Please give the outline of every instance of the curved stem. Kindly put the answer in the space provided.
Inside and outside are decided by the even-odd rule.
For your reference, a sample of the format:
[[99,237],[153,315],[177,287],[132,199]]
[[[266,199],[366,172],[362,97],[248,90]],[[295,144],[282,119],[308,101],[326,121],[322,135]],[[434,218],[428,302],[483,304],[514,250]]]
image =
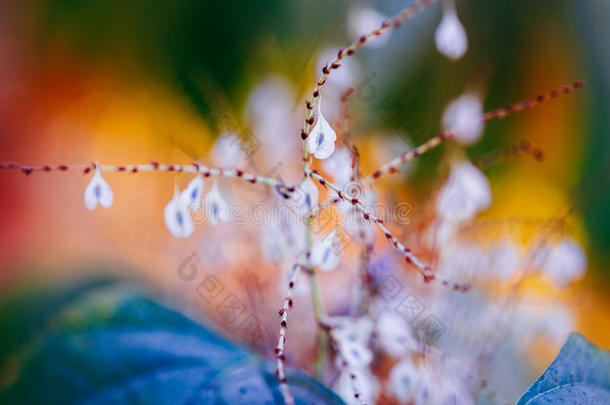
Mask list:
[[404,246],[386,227],[383,221],[366,209],[358,199],[345,194],[340,188],[313,170],[309,175],[318,180],[323,186],[327,186],[337,193],[340,198],[348,202],[361,213],[364,219],[377,226],[384,234],[387,239],[395,249],[399,251],[405,258],[408,263],[413,264],[422,276],[425,282],[438,281],[443,287],[447,287],[460,292],[465,292],[470,289],[470,285],[458,283],[442,278],[438,278],[430,266],[425,263],[411,252],[411,250]]
[[148,171],[166,172],[183,173],[200,173],[205,177],[218,176],[216,177],[239,178],[251,184],[261,183],[272,186],[277,187],[284,193],[291,193],[295,191],[295,185],[287,184],[272,178],[245,172],[239,169],[228,169],[208,167],[199,163],[185,164],[164,164],[156,162],[152,162],[148,164],[124,165],[99,165],[95,163],[87,165],[55,165],[31,166],[8,162],[0,162],[0,170],[14,169],[15,170],[21,170],[24,174],[29,175],[36,171],[46,172],[59,171],[79,171],[86,175],[97,168],[102,172],[115,172],[136,173]]

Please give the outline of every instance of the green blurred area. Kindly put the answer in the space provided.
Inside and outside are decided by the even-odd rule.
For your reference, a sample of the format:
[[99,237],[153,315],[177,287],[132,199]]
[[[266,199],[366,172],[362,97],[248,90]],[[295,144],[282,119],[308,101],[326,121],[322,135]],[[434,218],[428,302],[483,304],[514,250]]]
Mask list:
[[[590,0],[586,1],[522,0],[507,1],[486,0],[482,1],[457,1],[460,17],[467,28],[470,44],[467,56],[456,64],[441,57],[434,48],[432,37],[440,8],[435,7],[407,24],[416,28],[401,27],[385,49],[365,49],[358,57],[364,69],[363,77],[375,72],[376,100],[362,100],[358,111],[364,113],[362,120],[368,128],[399,129],[410,137],[412,145],[423,141],[437,132],[443,105],[471,83],[485,88],[487,109],[531,97],[531,55],[537,55],[554,72],[557,65],[567,64],[568,68],[558,71],[574,73],[556,86],[584,77],[589,85],[576,95],[580,111],[574,112],[579,121],[573,140],[583,148],[582,164],[568,161],[580,172],[579,186],[572,192],[576,206],[584,215],[591,240],[591,254],[599,269],[606,269],[610,263],[610,196],[609,177],[610,89],[609,2]],[[326,44],[349,43],[345,30],[345,18],[350,2],[296,1],[226,2],[193,0],[171,1],[152,1],[57,0],[30,2],[27,7],[36,22],[33,43],[43,58],[59,44],[76,53],[84,64],[130,69],[145,77],[160,81],[187,97],[204,117],[209,117],[212,106],[202,87],[202,83],[213,83],[219,87],[236,110],[240,110],[246,96],[259,79],[272,73],[284,74],[300,86],[309,86],[313,81],[311,62],[319,48]],[[484,139],[467,151],[473,160],[491,150],[520,141],[517,118],[488,124]],[[425,190],[438,162],[438,154],[422,157],[414,185]],[[390,15],[401,9],[405,1],[362,2]],[[532,42],[562,49],[562,59],[544,59],[548,54],[546,46],[532,51]],[[399,101],[386,110],[373,103],[387,99]],[[489,176],[501,175],[501,166]],[[407,47],[413,47],[414,52],[401,52]]]

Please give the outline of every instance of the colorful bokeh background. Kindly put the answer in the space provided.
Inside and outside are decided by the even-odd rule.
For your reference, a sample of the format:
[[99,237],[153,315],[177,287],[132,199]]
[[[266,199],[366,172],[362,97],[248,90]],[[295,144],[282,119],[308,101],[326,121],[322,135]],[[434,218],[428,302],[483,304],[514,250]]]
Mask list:
[[[13,161],[31,165],[56,164],[131,164],[155,161],[190,164],[193,156],[206,156],[218,134],[213,112],[226,109],[243,118],[245,100],[256,85],[269,76],[282,76],[295,87],[295,103],[299,103],[315,81],[316,54],[327,45],[349,43],[345,20],[353,1],[229,2],[201,0],[161,1],[50,0],[44,1],[4,2],[0,5],[0,161]],[[588,82],[583,89],[537,108],[487,125],[484,139],[466,151],[473,161],[526,139],[544,152],[542,163],[525,156],[511,157],[487,169],[495,202],[483,217],[535,222],[556,219],[570,211],[565,231],[583,245],[589,261],[586,277],[560,296],[577,313],[577,329],[599,346],[610,347],[610,271],[610,47],[610,4],[602,0],[572,1],[458,1],[459,12],[471,42],[466,58],[456,63],[444,59],[434,48],[433,32],[441,11],[434,7],[393,33],[385,47],[366,49],[357,57],[361,71],[355,84],[375,94],[355,98],[353,108],[359,122],[353,130],[362,134],[361,155],[374,154],[384,132],[400,133],[413,146],[437,134],[444,105],[469,85],[484,90],[486,109],[504,106],[581,78]],[[263,283],[276,277],[264,264],[247,260],[257,243],[230,246],[229,229],[199,229],[223,241],[210,252],[195,238],[177,241],[166,231],[161,210],[172,196],[175,179],[184,186],[188,177],[153,173],[106,175],[116,197],[111,210],[86,211],[82,195],[89,178],[79,173],[35,173],[27,177],[18,171],[0,171],[0,287],[6,295],[26,286],[52,281],[66,282],[108,271],[152,284],[168,296],[179,297],[187,287],[176,275],[176,267],[194,251],[205,267],[206,254],[223,254],[232,259],[226,265],[240,274],[255,274]],[[438,185],[438,154],[424,157],[402,185],[411,202],[426,199]],[[400,0],[365,2],[390,16],[404,5]],[[251,297],[272,318],[279,300]],[[536,367],[543,368],[556,351],[540,354]],[[379,100],[393,100],[395,108],[380,108]],[[301,159],[297,155],[284,158],[287,164]],[[284,136],[298,137],[298,131]]]

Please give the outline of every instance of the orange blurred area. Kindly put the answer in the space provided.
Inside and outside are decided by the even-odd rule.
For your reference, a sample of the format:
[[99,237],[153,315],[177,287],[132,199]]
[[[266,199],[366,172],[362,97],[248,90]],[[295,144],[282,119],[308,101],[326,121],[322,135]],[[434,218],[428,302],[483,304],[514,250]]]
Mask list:
[[[206,124],[185,101],[170,91],[135,78],[91,70],[84,71],[72,68],[64,62],[45,69],[44,77],[25,78],[5,93],[0,107],[5,118],[2,133],[11,135],[3,137],[2,160],[25,162],[32,165],[55,164],[87,164],[93,161],[110,164],[147,163],[152,160],[189,163],[193,160],[180,149],[179,142],[186,143],[190,153],[199,153],[209,147],[209,130]],[[127,176],[123,174],[109,174],[108,178],[117,196],[112,211],[97,210],[91,215],[83,205],[83,192],[89,178],[77,173],[36,173],[26,177],[21,174],[5,172],[0,178],[3,195],[2,221],[4,225],[0,231],[4,261],[2,277],[6,281],[18,276],[9,272],[19,268],[31,268],[86,261],[108,260],[130,264],[137,268],[159,267],[157,255],[172,255],[172,249],[159,249],[163,245],[172,245],[174,241],[166,231],[161,213],[165,201],[170,199],[174,181],[187,181],[179,175],[140,173]],[[42,264],[35,262],[45,257]]]

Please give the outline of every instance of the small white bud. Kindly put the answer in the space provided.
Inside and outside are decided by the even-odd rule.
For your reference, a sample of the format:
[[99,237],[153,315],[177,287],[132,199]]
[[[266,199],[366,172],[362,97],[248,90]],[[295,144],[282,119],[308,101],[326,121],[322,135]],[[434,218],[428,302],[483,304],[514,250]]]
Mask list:
[[309,177],[303,181],[293,194],[292,199],[294,203],[298,214],[302,215],[306,215],[310,213],[317,208],[318,204],[318,189]]
[[85,191],[84,196],[84,201],[86,206],[89,210],[93,210],[98,203],[105,208],[109,208],[113,202],[113,193],[109,185],[101,176],[99,167],[96,167],[94,174]]
[[390,372],[388,380],[388,392],[401,403],[405,403],[413,398],[414,394],[417,390],[420,382],[419,371],[410,359],[404,359],[395,365]]
[[478,212],[488,207],[491,203],[491,193],[489,183],[484,174],[477,168],[469,162],[461,162],[454,167],[448,180],[441,190],[437,202],[437,211],[440,216],[458,222],[470,219]]
[[226,222],[230,219],[230,215],[227,203],[221,194],[216,183],[210,191],[206,196],[205,202],[206,214],[211,225],[215,225],[219,222]]
[[322,115],[321,104],[321,95],[318,101],[318,110],[316,122],[307,139],[307,143],[308,151],[313,154],[318,159],[322,160],[327,158],[332,155],[335,149],[336,134],[330,125]]
[[164,218],[167,228],[174,237],[179,238],[187,238],[194,232],[194,226],[189,215],[188,207],[184,198],[183,198],[176,187],[173,198],[166,206],[164,210]]
[[563,288],[573,281],[583,276],[587,266],[587,262],[586,257],[581,247],[573,239],[567,238],[565,240],[551,247],[546,258],[543,265],[543,274],[551,280],[557,286]]
[[193,207],[195,210],[199,207],[201,203],[201,199],[204,188],[204,183],[202,175],[198,174],[187,186],[185,190],[180,193],[180,197],[183,201],[187,208]]
[[325,272],[331,272],[339,263],[342,256],[342,249],[340,241],[337,235],[337,230],[336,228],[312,246],[311,255],[311,264],[318,267]]
[[475,94],[467,93],[455,99],[448,104],[443,113],[442,124],[444,130],[452,133],[457,141],[463,144],[470,144],[478,140],[482,134],[483,126],[482,113],[483,115],[481,100]]
[[376,328],[378,340],[381,347],[385,352],[394,357],[399,358],[406,355],[411,351],[415,351],[418,347],[418,343],[412,331],[411,326],[407,323],[397,314],[392,311],[384,311],[379,316],[377,320]]
[[437,50],[451,60],[456,60],[461,58],[465,53],[468,47],[468,39],[464,28],[459,20],[454,7],[447,7],[443,12],[443,16],[435,32],[435,39]]

